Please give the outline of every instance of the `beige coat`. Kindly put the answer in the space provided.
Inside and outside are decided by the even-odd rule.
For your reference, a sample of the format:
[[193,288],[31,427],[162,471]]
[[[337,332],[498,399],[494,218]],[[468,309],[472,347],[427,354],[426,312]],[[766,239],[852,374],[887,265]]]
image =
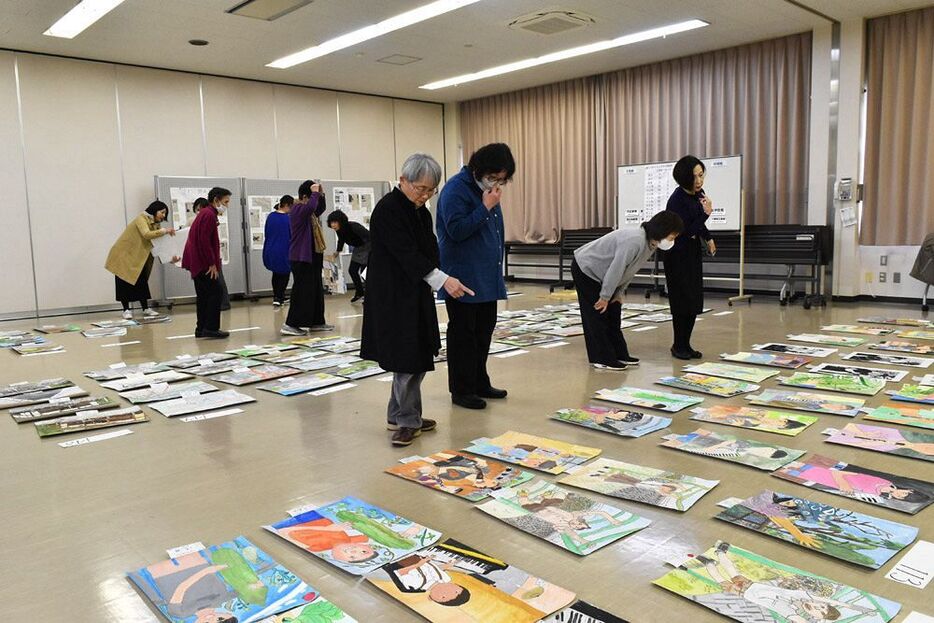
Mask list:
[[106,269],[124,281],[131,284],[135,283],[139,277],[151,253],[153,239],[165,235],[166,231],[160,227],[148,213],[143,212],[129,224],[110,250],[105,265]]

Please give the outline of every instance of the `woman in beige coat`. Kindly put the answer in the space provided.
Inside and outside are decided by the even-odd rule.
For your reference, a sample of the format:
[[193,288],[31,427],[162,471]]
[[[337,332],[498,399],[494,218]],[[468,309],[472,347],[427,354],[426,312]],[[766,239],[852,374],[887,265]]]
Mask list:
[[123,305],[123,318],[132,319],[130,303],[138,300],[145,316],[154,316],[159,314],[148,308],[150,293],[148,282],[153,262],[152,251],[152,240],[167,234],[175,236],[175,228],[161,228],[159,224],[166,219],[168,208],[166,204],[160,201],[154,201],[137,217],[129,224],[110,250],[104,267],[115,276],[116,299]]

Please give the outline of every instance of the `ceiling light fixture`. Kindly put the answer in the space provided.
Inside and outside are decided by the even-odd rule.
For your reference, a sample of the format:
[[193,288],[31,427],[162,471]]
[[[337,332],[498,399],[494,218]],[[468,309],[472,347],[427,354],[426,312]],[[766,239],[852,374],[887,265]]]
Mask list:
[[70,39],[75,37],[123,2],[125,0],[82,0],[42,34],[49,36]]
[[284,69],[292,67],[381,36],[400,29],[407,27],[475,3],[480,0],[438,0],[392,17],[377,23],[337,37],[319,45],[308,48],[281,58],[266,65],[271,68]]
[[429,90],[435,90],[530,68],[627,45],[658,38],[707,26],[710,24],[701,20],[689,20],[623,36],[615,39],[602,41],[541,56],[518,61],[455,77],[426,84],[418,88]]

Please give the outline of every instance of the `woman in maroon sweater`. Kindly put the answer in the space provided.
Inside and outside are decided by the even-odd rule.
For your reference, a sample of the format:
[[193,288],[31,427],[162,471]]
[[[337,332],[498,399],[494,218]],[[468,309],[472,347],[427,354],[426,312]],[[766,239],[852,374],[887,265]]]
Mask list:
[[196,338],[224,338],[228,336],[228,332],[220,330],[221,290],[218,278],[221,262],[218,229],[218,215],[225,212],[230,201],[231,191],[224,188],[215,187],[210,190],[208,197],[208,205],[199,211],[191,225],[182,258],[182,267],[190,272],[194,283],[196,293],[197,319],[195,334]]

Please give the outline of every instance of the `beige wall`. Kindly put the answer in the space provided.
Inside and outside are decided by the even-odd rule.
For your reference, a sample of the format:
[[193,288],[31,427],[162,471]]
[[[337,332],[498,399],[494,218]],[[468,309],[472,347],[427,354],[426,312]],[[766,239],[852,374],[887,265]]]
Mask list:
[[[0,217],[0,248],[4,249],[4,269],[0,274],[0,317],[113,304],[113,277],[102,268],[110,246],[129,221],[154,199],[154,175],[195,176],[202,175],[294,179],[394,180],[405,157],[414,151],[427,151],[444,164],[443,109],[440,105],[166,71],[0,51]],[[162,293],[158,266],[150,282],[154,297]],[[21,116],[17,99],[16,65],[23,112]]]

